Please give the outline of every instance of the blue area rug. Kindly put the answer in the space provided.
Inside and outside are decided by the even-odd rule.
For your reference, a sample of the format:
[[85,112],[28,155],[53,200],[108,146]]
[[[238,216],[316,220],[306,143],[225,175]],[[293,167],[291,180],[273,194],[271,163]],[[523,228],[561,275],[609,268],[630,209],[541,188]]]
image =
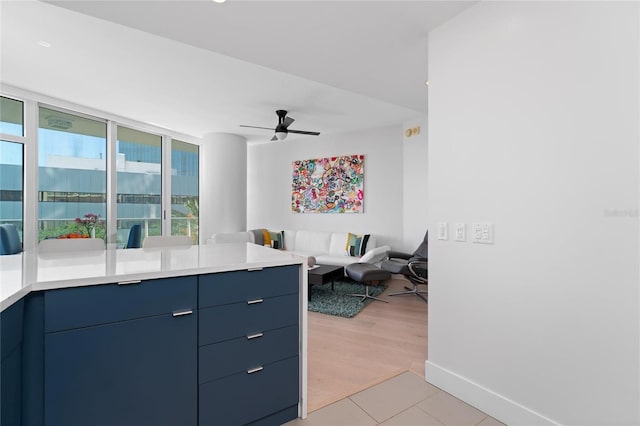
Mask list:
[[[343,282],[335,281],[335,290],[331,290],[331,282],[320,286],[315,285],[311,286],[311,299],[308,303],[308,310],[321,313],[348,318],[351,318],[358,314],[364,307],[373,300],[367,298],[363,303],[359,297],[349,296],[349,294],[365,294],[365,286],[354,282]],[[372,296],[379,296],[387,287],[386,283],[375,286],[369,286],[369,294]]]

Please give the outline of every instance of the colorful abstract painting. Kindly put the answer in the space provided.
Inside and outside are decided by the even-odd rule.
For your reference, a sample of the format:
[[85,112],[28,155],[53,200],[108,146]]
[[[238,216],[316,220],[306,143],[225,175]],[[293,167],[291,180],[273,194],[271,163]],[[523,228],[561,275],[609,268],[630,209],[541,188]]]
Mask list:
[[364,155],[349,155],[336,157],[293,161],[292,202],[292,211],[299,213],[362,213],[364,204],[364,191],[363,187],[364,173]]

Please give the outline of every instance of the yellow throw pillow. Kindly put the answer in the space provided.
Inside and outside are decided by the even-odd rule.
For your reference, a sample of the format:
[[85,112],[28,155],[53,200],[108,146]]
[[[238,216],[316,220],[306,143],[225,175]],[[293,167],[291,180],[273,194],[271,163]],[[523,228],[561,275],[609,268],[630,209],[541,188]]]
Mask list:
[[263,244],[266,246],[271,246],[271,239],[269,231],[265,229],[262,230],[263,238]]

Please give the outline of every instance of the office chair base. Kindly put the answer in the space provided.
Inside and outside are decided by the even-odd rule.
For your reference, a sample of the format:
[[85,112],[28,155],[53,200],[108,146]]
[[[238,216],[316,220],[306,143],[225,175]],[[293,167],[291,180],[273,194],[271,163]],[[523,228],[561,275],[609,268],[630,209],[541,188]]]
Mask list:
[[428,302],[427,298],[422,294],[428,294],[428,291],[420,291],[417,287],[411,288],[405,286],[404,288],[408,291],[405,291],[390,293],[389,296],[406,295],[411,295],[411,294],[415,295],[419,297],[427,303],[429,303]]
[[349,296],[359,297],[361,298],[360,302],[363,302],[367,299],[371,299],[387,303],[389,303],[390,302],[376,297],[369,294],[369,286],[365,286],[365,294],[349,294]]

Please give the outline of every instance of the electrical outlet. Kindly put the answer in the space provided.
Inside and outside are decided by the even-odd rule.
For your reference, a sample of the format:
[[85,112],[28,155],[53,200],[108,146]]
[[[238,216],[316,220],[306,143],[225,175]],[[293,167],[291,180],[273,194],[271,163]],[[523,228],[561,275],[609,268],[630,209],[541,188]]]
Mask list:
[[438,240],[448,240],[448,226],[447,222],[442,222],[438,223]]
[[455,237],[456,241],[462,242],[466,241],[466,227],[465,223],[457,223],[456,226]]

